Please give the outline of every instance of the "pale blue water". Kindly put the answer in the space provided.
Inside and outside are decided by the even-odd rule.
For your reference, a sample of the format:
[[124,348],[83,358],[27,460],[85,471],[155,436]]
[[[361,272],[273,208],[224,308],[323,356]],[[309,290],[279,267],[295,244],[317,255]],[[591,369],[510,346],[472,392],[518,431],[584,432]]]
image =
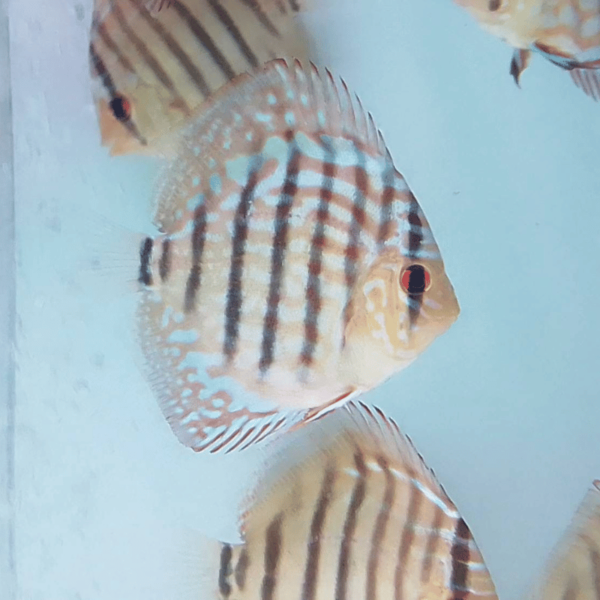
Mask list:
[[[600,169],[598,161],[600,107],[574,87],[567,75],[538,57],[524,75],[520,91],[508,76],[510,49],[485,34],[449,0],[313,0],[331,5],[308,20],[323,63],[345,78],[377,119],[394,157],[430,220],[463,311],[457,323],[408,369],[369,396],[409,433],[467,520],[483,552],[502,600],[520,598],[592,481],[600,475],[599,335],[600,331]],[[98,211],[133,229],[149,224],[148,196],[154,164],[140,159],[110,159],[101,147],[89,89],[87,47],[91,0],[16,0],[10,3],[10,39],[7,45],[5,2],[0,17],[0,349],[0,491],[14,502],[0,513],[0,600],[140,599],[140,542],[126,536],[130,524],[150,527],[164,516],[195,525],[208,535],[234,536],[235,497],[255,456],[216,458],[195,455],[180,446],[164,421],[132,357],[128,315],[135,298],[124,291],[117,301],[110,299],[114,279],[131,265],[116,258],[117,266],[96,286],[81,258],[102,236],[85,243],[85,228],[94,226]],[[14,324],[18,348],[15,388],[6,348]],[[15,200],[16,298],[11,271],[11,209]],[[12,102],[12,122],[7,111],[8,89]]]

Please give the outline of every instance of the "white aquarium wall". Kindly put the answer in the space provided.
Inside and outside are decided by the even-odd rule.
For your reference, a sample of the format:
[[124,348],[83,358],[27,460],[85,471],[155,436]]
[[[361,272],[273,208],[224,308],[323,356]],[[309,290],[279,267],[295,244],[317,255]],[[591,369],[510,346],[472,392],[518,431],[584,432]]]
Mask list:
[[15,536],[14,497],[15,416],[14,373],[13,353],[15,324],[15,279],[13,165],[11,90],[10,84],[11,74],[8,33],[9,23],[6,3],[2,1],[0,5],[0,591],[1,597],[12,600],[15,592],[15,561],[14,546]]
[[[461,510],[484,554],[502,600],[520,599],[593,479],[600,477],[599,393],[600,319],[600,172],[597,147],[600,136],[600,107],[574,87],[566,74],[537,57],[517,89],[508,74],[510,49],[485,34],[449,0],[314,0],[325,7],[306,19],[317,45],[316,59],[347,79],[381,127],[398,167],[408,180],[432,226],[463,311],[457,323],[412,366],[367,397],[396,419],[413,440]],[[206,534],[234,540],[236,499],[258,454],[225,457],[199,456],[180,446],[163,419],[134,359],[131,315],[136,297],[119,282],[128,260],[98,275],[85,259],[102,241],[103,228],[141,229],[149,225],[149,187],[156,165],[141,158],[111,158],[101,146],[89,86],[87,49],[92,0],[13,0],[9,6],[8,37],[5,9],[0,13],[0,432],[0,479],[2,498],[0,517],[0,599],[5,600],[145,599],[143,550],[160,522],[190,525]],[[16,244],[16,315],[13,319],[12,178],[13,168]],[[16,368],[10,368],[11,330],[17,328]]]

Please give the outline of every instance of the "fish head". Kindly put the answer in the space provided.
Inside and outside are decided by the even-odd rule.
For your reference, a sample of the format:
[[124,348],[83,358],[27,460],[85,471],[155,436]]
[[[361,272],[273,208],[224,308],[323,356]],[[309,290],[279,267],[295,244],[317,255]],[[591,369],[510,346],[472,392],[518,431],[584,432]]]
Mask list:
[[519,13],[519,7],[515,5],[514,0],[454,0],[456,4],[463,8],[488,32],[510,43],[511,31],[515,26],[515,11]]
[[145,85],[139,82],[128,84],[125,80],[111,96],[105,92],[96,96],[96,107],[102,144],[109,149],[111,156],[134,154],[146,155],[159,153],[163,142],[168,139],[170,132],[178,131],[183,125],[188,114],[187,107],[178,105],[171,96],[167,98],[159,86]]
[[398,222],[397,231],[392,235],[366,271],[364,278],[358,282],[351,300],[350,313],[345,339],[351,358],[352,369],[359,379],[357,386],[365,388],[373,387],[410,364],[456,321],[460,311],[459,305],[452,285],[446,273],[439,249],[423,214],[414,200],[414,206],[409,212],[408,220]]
[[514,0],[454,0],[456,4],[465,9],[479,24],[485,31],[499,38],[509,45],[516,48],[527,48],[535,39],[539,17],[543,9],[542,4],[543,0],[518,1]]
[[476,18],[483,22],[492,22],[496,20],[502,19],[502,15],[506,14],[510,7],[511,0],[454,0],[456,4],[464,8]]

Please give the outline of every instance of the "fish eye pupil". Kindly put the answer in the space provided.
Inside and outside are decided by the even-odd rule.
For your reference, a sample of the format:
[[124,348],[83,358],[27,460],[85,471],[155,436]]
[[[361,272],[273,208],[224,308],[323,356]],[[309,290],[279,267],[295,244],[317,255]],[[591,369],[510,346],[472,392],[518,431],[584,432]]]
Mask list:
[[129,119],[130,115],[130,104],[126,99],[121,96],[116,96],[111,100],[109,105],[113,114],[117,120],[121,121],[125,121]]
[[431,276],[428,270],[421,265],[416,264],[407,268],[402,272],[401,279],[401,285],[404,291],[409,294],[421,294],[428,290],[431,284]]
[[489,10],[493,12],[497,11],[500,8],[502,0],[489,0]]

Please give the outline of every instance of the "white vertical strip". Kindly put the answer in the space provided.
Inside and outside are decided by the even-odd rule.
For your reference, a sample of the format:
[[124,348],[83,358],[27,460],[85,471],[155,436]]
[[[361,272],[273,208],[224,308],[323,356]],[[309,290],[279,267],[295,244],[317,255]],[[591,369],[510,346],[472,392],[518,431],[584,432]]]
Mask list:
[[1,595],[4,600],[13,600],[16,596],[16,577],[14,545],[15,540],[14,497],[15,484],[14,475],[14,423],[15,409],[13,347],[15,328],[15,260],[14,237],[13,148],[11,89],[11,77],[9,41],[8,0],[0,0],[0,502],[0,569]]

